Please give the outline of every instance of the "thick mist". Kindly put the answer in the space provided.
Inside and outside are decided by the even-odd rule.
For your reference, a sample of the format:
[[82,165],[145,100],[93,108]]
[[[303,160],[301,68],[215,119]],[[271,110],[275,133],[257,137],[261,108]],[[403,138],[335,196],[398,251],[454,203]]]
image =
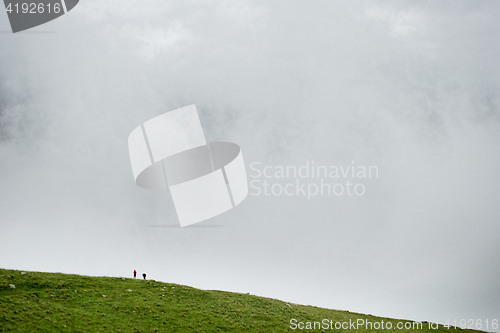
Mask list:
[[[196,2],[83,0],[69,14],[26,32],[11,34],[6,12],[0,11],[0,268],[130,277],[134,269],[153,279],[190,285],[199,288],[245,292],[305,304],[399,318],[435,321],[500,318],[500,212],[499,208],[500,78],[500,3],[493,1],[453,1],[431,2],[405,1],[293,1],[240,1]],[[180,228],[169,191],[144,190],[134,185],[126,139],[135,127],[159,114],[191,104],[196,105],[208,140],[236,142],[242,149],[249,177],[253,174],[249,164],[300,166],[311,160],[320,165],[377,165],[380,177],[366,181],[366,194],[352,197],[249,196],[241,205],[196,227]]]

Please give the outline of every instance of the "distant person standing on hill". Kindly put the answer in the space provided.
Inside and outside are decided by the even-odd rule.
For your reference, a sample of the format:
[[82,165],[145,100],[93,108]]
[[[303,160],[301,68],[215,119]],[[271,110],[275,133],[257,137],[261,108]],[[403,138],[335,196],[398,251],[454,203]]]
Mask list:
[[144,273],[142,274],[144,281],[146,278],[146,273]]
[[134,279],[136,278],[136,272],[137,274],[136,270],[133,271]]

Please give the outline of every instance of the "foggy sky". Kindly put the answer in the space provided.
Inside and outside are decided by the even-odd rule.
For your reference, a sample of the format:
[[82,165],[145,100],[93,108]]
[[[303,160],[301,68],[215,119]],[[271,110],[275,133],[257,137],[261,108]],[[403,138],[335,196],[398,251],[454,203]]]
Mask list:
[[[495,1],[368,1],[195,2],[82,0],[69,14],[23,33],[11,34],[6,12],[0,13],[0,267],[102,276],[130,276],[134,269],[153,279],[189,285],[198,288],[244,292],[298,303],[391,317],[444,322],[448,319],[500,319],[500,211],[499,207],[500,79],[500,4]],[[229,141],[240,145],[249,176],[252,161],[267,165],[303,165],[307,160],[323,165],[377,165],[380,177],[366,181],[366,194],[361,197],[296,197],[250,196],[235,209],[190,228],[180,228],[169,191],[139,189],[133,181],[126,139],[135,127],[159,114],[195,103],[208,141]]]

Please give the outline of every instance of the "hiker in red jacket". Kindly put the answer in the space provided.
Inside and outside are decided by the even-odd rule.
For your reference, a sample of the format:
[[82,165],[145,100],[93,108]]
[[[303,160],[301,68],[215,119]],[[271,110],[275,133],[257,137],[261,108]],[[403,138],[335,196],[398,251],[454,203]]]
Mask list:
[[142,274],[144,281],[146,278],[146,273],[144,273]]
[[136,270],[133,271],[134,277],[135,279],[136,277],[136,272],[137,274]]

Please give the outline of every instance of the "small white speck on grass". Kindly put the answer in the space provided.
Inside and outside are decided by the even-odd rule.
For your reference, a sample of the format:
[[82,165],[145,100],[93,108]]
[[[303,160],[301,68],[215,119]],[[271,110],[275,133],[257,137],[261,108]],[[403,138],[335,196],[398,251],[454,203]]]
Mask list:
[[9,284],[10,288],[15,289],[16,288],[14,284]]
[[107,296],[106,295],[102,295],[102,297],[106,298]]
[[173,289],[175,289],[175,287],[170,287]]
[[134,290],[129,289],[126,291],[131,292]]
[[28,273],[24,272],[21,272],[21,275],[26,275]]
[[292,307],[290,304],[286,304],[287,306]]

